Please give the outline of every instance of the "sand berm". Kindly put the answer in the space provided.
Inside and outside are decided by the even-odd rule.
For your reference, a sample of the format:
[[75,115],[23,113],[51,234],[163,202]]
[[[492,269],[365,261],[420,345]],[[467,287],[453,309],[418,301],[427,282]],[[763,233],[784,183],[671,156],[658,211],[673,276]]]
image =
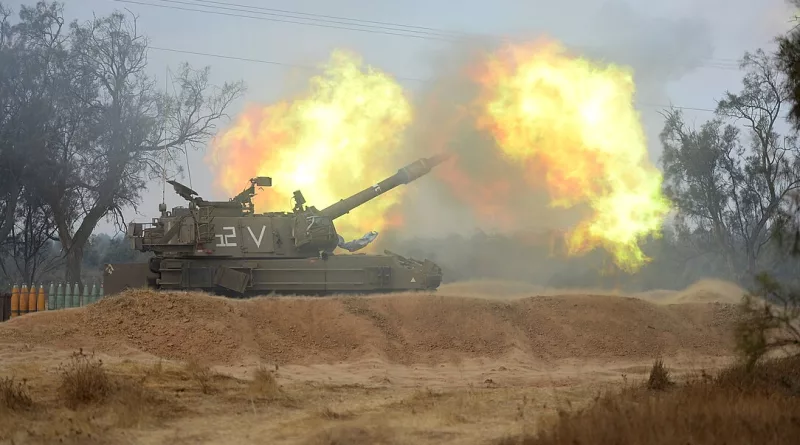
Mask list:
[[[374,358],[397,364],[432,364],[469,357],[497,358],[514,353],[545,361],[574,357],[603,359],[632,358],[648,359],[656,355],[686,354],[711,356],[728,354],[732,347],[731,329],[737,317],[735,302],[741,295],[741,290],[727,283],[704,282],[681,292],[665,292],[628,296],[571,292],[563,294],[532,293],[517,287],[508,298],[482,298],[470,295],[463,284],[443,288],[435,294],[402,294],[368,297],[260,297],[243,301],[187,292],[159,293],[134,289],[82,308],[28,314],[0,325],[0,342],[63,348],[81,348],[113,354],[141,352],[171,360],[197,360],[213,365],[231,365],[245,361],[260,360],[280,364],[338,363]],[[483,283],[474,288],[496,286]]]

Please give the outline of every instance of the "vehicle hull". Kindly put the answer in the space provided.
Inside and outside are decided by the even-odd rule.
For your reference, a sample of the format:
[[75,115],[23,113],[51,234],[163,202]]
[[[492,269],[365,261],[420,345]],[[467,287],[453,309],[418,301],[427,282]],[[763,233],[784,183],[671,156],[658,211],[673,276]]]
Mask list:
[[147,288],[163,290],[197,290],[225,296],[242,298],[269,294],[324,295],[347,293],[382,293],[412,291],[433,291],[438,288],[442,280],[441,272],[434,262],[409,260],[397,255],[377,255],[349,254],[309,258],[275,258],[253,259],[206,257],[184,258],[162,258],[146,263],[107,264],[104,275],[104,295],[112,295],[129,288]]

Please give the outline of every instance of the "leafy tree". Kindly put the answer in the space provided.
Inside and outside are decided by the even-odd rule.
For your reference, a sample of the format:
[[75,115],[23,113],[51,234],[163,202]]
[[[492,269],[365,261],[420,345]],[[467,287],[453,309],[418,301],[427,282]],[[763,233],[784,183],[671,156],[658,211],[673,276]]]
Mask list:
[[135,262],[143,262],[153,254],[140,252],[130,248],[129,242],[121,233],[113,237],[106,234],[96,234],[91,236],[85,248],[83,260],[83,267],[93,271],[102,272],[104,265],[108,263]]
[[762,358],[776,352],[796,354],[800,351],[800,290],[795,286],[787,286],[763,272],[757,278],[758,285],[754,291],[746,296],[740,307],[744,316],[737,326],[736,332],[737,348],[745,361],[746,365],[751,368]]
[[55,230],[50,207],[35,190],[40,187],[33,173],[41,159],[36,156],[47,143],[51,133],[50,124],[54,109],[47,94],[50,77],[46,69],[46,58],[42,57],[42,42],[52,42],[63,24],[57,13],[56,4],[38,9],[22,8],[19,22],[12,25],[10,21],[11,11],[0,3],[0,124],[0,193],[3,197],[0,204],[0,266],[7,278],[28,283],[38,280],[58,265],[58,259],[52,250]]
[[26,192],[18,208],[15,220],[16,224],[12,227],[10,236],[5,241],[5,254],[0,259],[0,267],[6,275],[20,280],[24,283],[32,283],[39,282],[44,275],[52,271],[61,264],[60,258],[52,251],[53,243],[56,231],[48,207],[35,197]]
[[771,239],[780,210],[787,205],[789,195],[800,187],[800,161],[797,135],[779,135],[775,127],[781,120],[787,97],[782,88],[783,82],[776,59],[765,54],[763,50],[759,50],[754,54],[746,53],[741,65],[747,72],[743,80],[744,88],[737,94],[727,92],[724,99],[719,102],[717,112],[744,124],[751,139],[749,152],[744,160],[745,186],[739,190],[742,196],[735,225],[736,231],[743,237],[747,258],[747,270],[751,273],[756,272],[756,262],[761,250]]
[[677,227],[684,236],[692,240],[700,252],[715,256],[724,262],[730,277],[735,275],[735,241],[729,225],[733,211],[730,206],[731,196],[735,196],[737,185],[741,178],[741,172],[736,160],[742,151],[738,144],[738,130],[732,126],[724,126],[720,118],[704,123],[699,130],[688,128],[679,110],[671,110],[667,115],[664,129],[660,135],[663,147],[662,162],[664,170],[665,192],[679,210]]
[[[45,142],[48,132],[46,115],[51,106],[46,97],[45,71],[40,58],[34,56],[39,52],[38,42],[51,36],[50,32],[61,25],[46,18],[51,16],[50,10],[43,10],[34,17],[28,9],[22,8],[20,23],[12,25],[10,21],[11,11],[0,2],[0,197],[0,242],[4,242],[17,224],[16,220],[30,177],[31,168],[36,160],[31,154]],[[33,34],[41,36],[32,39]],[[34,206],[41,205],[37,201]]]
[[[664,150],[662,161],[665,174],[665,191],[676,205],[685,230],[693,231],[696,239],[706,239],[705,249],[722,259],[731,278],[741,282],[752,279],[760,269],[770,269],[775,264],[764,264],[766,249],[776,233],[779,211],[788,203],[787,196],[800,187],[800,161],[797,135],[780,136],[776,131],[786,99],[776,59],[759,50],[754,53],[746,53],[741,66],[746,72],[740,93],[727,92],[718,105],[716,118],[702,125],[699,130],[688,128],[679,111],[669,110],[661,137]],[[743,142],[743,135],[749,136],[749,142]]]
[[85,23],[72,22],[66,34],[62,28],[63,18],[59,4],[39,2],[34,8],[22,7],[20,34],[25,35],[37,50],[31,57],[38,61],[46,78],[42,88],[50,105],[49,113],[39,117],[46,123],[45,141],[28,154],[39,162],[34,171],[36,192],[50,208],[66,260],[66,281],[79,283],[84,249],[98,222],[105,217],[113,217],[118,225],[124,225],[122,210],[126,207],[136,207],[149,178],[163,175],[164,169],[178,153],[203,144],[213,133],[217,121],[225,116],[225,109],[245,90],[242,83],[227,83],[218,89],[208,84],[209,69],[195,70],[184,63],[173,80],[174,95],[159,91],[146,73],[148,40],[137,32],[136,19],[117,12]]
[[[772,239],[771,252],[776,267],[768,273],[761,273],[756,278],[756,285],[743,301],[741,307],[744,317],[737,327],[736,337],[738,349],[751,369],[761,358],[778,350],[797,354],[800,346],[800,291],[796,258],[800,251],[800,196],[795,189],[784,192],[780,203],[767,209],[776,209],[771,228]],[[788,119],[796,133],[800,128],[800,29],[796,25],[788,33],[777,38],[779,47],[775,59],[775,67],[784,79],[773,78],[768,83],[754,77],[748,85],[752,94],[728,98],[719,105],[727,114],[744,119],[753,134],[753,145],[761,149],[761,157],[773,162],[761,162],[760,171],[766,179],[752,188],[759,192],[760,201],[775,202],[780,193],[794,182],[787,167],[797,162],[796,152],[786,142],[796,143],[796,139],[784,139],[784,145],[773,131],[780,108],[774,98],[782,98],[789,108]],[[800,0],[789,0],[795,7],[800,7]],[[769,100],[758,100],[758,96],[772,98],[772,107]]]
[[15,84],[14,79],[19,79],[19,61],[11,47],[11,26],[8,19],[11,13],[1,2],[0,5],[0,167],[0,213],[0,244],[8,237],[14,222],[16,207],[22,188],[19,182],[18,172],[20,169],[18,164],[20,157],[13,139],[13,122],[18,113],[19,104],[15,103]]
[[[782,86],[784,92],[787,96],[790,103],[789,112],[789,119],[796,130],[800,130],[800,28],[796,25],[787,33],[776,38],[778,44],[777,59],[778,66],[785,77],[785,81]],[[791,4],[800,9],[800,0],[786,0]],[[797,15],[793,18],[797,22]]]

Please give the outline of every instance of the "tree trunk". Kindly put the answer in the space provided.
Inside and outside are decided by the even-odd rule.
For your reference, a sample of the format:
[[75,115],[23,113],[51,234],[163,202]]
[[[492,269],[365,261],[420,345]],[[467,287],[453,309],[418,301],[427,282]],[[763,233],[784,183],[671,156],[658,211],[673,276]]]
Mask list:
[[749,288],[756,284],[756,280],[758,259],[755,249],[751,245],[747,245],[745,249],[746,262],[745,269],[740,275],[738,280],[740,285]]
[[66,274],[65,278],[68,284],[78,283],[82,289],[81,272],[84,246],[73,244],[66,256]]
[[19,200],[19,196],[21,189],[15,182],[9,189],[8,199],[5,205],[5,212],[2,219],[2,223],[0,225],[0,243],[5,241],[14,226],[17,204]]
[[748,279],[753,279],[757,272],[757,256],[754,250],[748,248],[748,265],[747,267]]
[[66,271],[65,278],[67,282],[71,284],[76,283],[82,285],[81,277],[81,273],[84,249],[91,233],[102,215],[102,211],[97,207],[93,208],[84,218],[80,226],[73,236],[70,234],[67,220],[59,207],[54,207],[54,219],[58,228],[59,237],[63,248],[66,252]]
[[740,269],[737,266],[736,256],[736,252],[729,244],[725,248],[725,261],[728,271],[728,278],[736,282],[740,282],[742,273]]

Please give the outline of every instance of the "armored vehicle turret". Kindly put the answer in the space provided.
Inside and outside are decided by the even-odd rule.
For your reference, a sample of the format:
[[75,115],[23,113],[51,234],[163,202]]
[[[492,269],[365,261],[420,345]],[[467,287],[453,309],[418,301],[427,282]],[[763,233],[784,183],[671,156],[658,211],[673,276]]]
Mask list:
[[[294,208],[290,211],[256,213],[252,200],[257,188],[272,186],[271,177],[257,177],[250,180],[251,185],[229,201],[206,201],[188,187],[175,181],[169,181],[177,194],[188,201],[188,207],[175,207],[169,212],[164,204],[159,205],[161,215],[150,223],[129,223],[126,235],[135,250],[154,253],[148,263],[107,264],[104,273],[104,289],[107,296],[127,288],[145,287],[168,290],[199,290],[234,297],[273,294],[379,293],[396,291],[435,290],[443,280],[440,267],[432,261],[407,258],[387,250],[381,255],[354,253],[373,241],[378,234],[372,231],[360,239],[346,242],[337,232],[333,221],[365,203],[401,185],[414,181],[448,158],[450,154],[441,154],[428,158],[422,158],[400,169],[393,176],[320,210],[308,205],[301,191],[293,192]],[[336,254],[337,248],[351,253]]]

